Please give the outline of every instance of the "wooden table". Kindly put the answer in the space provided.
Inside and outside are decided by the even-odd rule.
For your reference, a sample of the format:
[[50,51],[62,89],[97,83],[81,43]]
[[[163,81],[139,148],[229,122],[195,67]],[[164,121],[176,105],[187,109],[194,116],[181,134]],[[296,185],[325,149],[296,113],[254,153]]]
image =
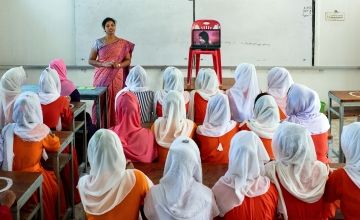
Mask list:
[[[44,165],[45,167],[49,168],[53,168],[57,179],[58,186],[62,186],[60,172],[69,162],[71,167],[70,172],[71,186],[69,186],[70,190],[70,207],[67,211],[64,218],[66,218],[68,214],[73,218],[75,208],[74,203],[74,170],[72,158],[73,154],[73,150],[74,134],[72,131],[52,131],[60,140],[61,145],[59,150],[55,153],[48,153],[49,158]],[[57,213],[58,219],[61,219],[61,214],[60,209],[61,201],[60,203],[61,194],[59,189],[58,193],[57,206]],[[70,146],[70,154],[66,153],[62,153],[69,144]]]
[[[351,106],[353,107],[355,106],[359,107],[360,105],[360,91],[329,91],[328,94],[329,100],[328,117],[330,125],[331,125],[332,117],[332,113],[339,117],[339,162],[344,162],[345,160],[341,146],[341,136],[344,123],[345,109]],[[338,104],[338,108],[334,107],[333,105],[333,101]]]
[[[223,81],[221,86],[218,87],[222,90],[227,90],[231,88],[234,84],[235,83],[235,79],[233,78],[223,78],[222,81]],[[186,91],[190,91],[195,89],[195,78],[192,78],[191,84],[187,84],[186,79],[185,77],[184,84],[184,90]]]
[[[73,126],[72,130],[75,134],[79,132],[81,129],[82,133],[83,141],[83,147],[82,145],[83,151],[83,163],[82,163],[78,166],[85,171],[86,171],[87,167],[87,137],[86,118],[86,103],[84,102],[72,102],[73,108],[71,109],[73,113],[74,118],[73,121]],[[81,116],[82,114],[82,119],[80,119],[76,116]],[[74,144],[75,142],[75,138],[74,140]]]
[[[80,94],[81,100],[92,100],[95,102],[93,103],[98,103],[97,106],[96,110],[97,118],[96,124],[97,128],[107,128],[107,113],[108,109],[107,96],[107,87],[95,87],[92,89],[78,87],[78,90]],[[105,121],[104,119],[104,123],[101,127],[101,114],[103,110],[104,111],[104,115]],[[100,106],[100,101],[102,96],[105,101],[105,105],[104,107]]]
[[[8,171],[0,171],[0,177],[7,177],[13,180],[13,184],[10,189],[16,194],[16,199],[14,204],[12,205],[11,210],[13,215],[13,219],[19,220],[20,219],[31,219],[37,213],[39,213],[41,219],[43,219],[42,192],[42,185],[43,177],[41,173],[33,172]],[[29,199],[37,190],[38,193],[39,203],[33,206],[29,213],[25,213],[21,212],[21,209],[24,205]],[[0,180],[0,188],[5,187],[4,181]]]
[[[209,187],[210,188],[212,188],[217,181],[218,181],[220,177],[224,175],[228,168],[228,164],[216,164],[203,163],[202,168],[203,184]],[[148,164],[144,163],[133,163],[134,168],[139,170],[143,172],[145,174],[152,180],[154,184],[158,184],[160,179],[163,175],[164,164],[158,163],[152,163]]]
[[[100,104],[98,105],[97,106],[96,112],[97,116],[97,127],[100,128],[101,114],[104,109],[105,119],[107,119],[107,87],[78,87],[78,90],[80,94],[80,99],[83,100],[92,100],[97,103],[100,103],[101,96],[102,98],[103,96],[106,101],[105,102],[105,107],[101,108]],[[37,93],[38,93],[39,89],[39,85],[35,84],[26,84],[21,87],[21,92],[27,91],[31,91]],[[106,128],[107,126],[107,120],[105,120],[103,125],[101,126]]]

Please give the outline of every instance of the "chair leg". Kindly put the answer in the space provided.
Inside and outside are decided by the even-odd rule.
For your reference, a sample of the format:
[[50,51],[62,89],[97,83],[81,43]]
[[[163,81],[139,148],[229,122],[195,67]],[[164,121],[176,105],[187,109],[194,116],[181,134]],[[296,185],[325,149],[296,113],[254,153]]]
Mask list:
[[218,56],[217,55],[218,61],[218,68],[219,72],[218,74],[220,85],[222,85],[222,68],[221,59],[221,55],[220,48],[217,52]]
[[200,54],[196,54],[196,77],[197,75],[199,70],[200,64]]
[[188,67],[187,80],[187,84],[190,85],[191,83],[192,74],[193,60],[193,54],[191,49],[189,50],[188,63]]

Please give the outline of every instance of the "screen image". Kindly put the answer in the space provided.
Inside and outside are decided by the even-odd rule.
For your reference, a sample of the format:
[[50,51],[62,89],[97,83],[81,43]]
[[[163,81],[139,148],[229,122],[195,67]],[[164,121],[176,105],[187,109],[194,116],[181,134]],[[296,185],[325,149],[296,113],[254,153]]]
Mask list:
[[192,47],[195,48],[220,48],[220,30],[218,29],[214,30],[193,30],[192,37]]

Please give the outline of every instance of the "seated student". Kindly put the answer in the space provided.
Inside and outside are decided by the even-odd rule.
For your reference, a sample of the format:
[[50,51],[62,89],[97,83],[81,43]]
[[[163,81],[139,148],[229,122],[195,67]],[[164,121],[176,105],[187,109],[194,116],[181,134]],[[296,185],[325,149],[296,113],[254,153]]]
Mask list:
[[176,91],[169,91],[166,96],[164,102],[163,108],[164,116],[156,119],[151,129],[152,129],[155,135],[156,145],[158,150],[159,158],[159,162],[165,162],[169,147],[176,137],[183,135],[192,138],[196,129],[196,124],[190,120],[186,119],[185,106],[183,96],[182,94]]
[[268,177],[264,176],[264,164],[270,159],[260,139],[254,132],[248,131],[240,131],[235,135],[231,141],[231,146],[229,156],[229,164],[227,172],[217,181],[212,189],[220,211],[220,216],[230,220],[242,219],[265,220],[271,220],[275,219],[278,199],[278,194],[275,185],[271,183]]
[[50,68],[46,68],[40,75],[39,86],[39,97],[43,113],[44,123],[54,130],[70,130],[72,126],[73,114],[70,109],[70,100],[64,96],[60,96],[61,89],[61,85],[60,80],[56,71]]
[[287,117],[286,113],[287,93],[290,87],[294,82],[288,70],[284,68],[280,67],[273,67],[268,73],[267,78],[268,90],[267,92],[274,97],[277,104],[279,108],[280,114],[280,119],[283,120]]
[[184,78],[181,72],[178,68],[174,67],[168,67],[164,70],[163,77],[163,89],[155,92],[154,101],[154,106],[155,112],[157,117],[162,117],[163,115],[162,110],[162,106],[164,102],[165,98],[169,91],[174,90],[179,92],[183,94],[186,112],[188,111],[189,105],[189,96],[190,98],[189,92],[185,91],[184,90]]
[[53,171],[49,171],[43,168],[41,164],[41,156],[46,157],[44,151],[56,152],[60,147],[60,143],[59,138],[51,134],[49,127],[43,124],[43,118],[40,104],[38,96],[34,93],[30,92],[24,92],[19,95],[14,104],[13,117],[13,121],[16,123],[11,123],[4,127],[2,131],[2,135],[4,143],[4,160],[2,164],[2,169],[10,171],[41,172],[43,179],[42,185],[43,205],[44,219],[56,219],[56,204],[59,187],[57,183],[56,177]]
[[[153,105],[154,107],[154,91],[150,90],[146,85],[147,79],[147,74],[144,68],[139,65],[137,65],[130,69],[129,74],[126,79],[125,83],[126,87],[119,91],[116,96],[115,100],[117,100],[117,96],[123,93],[123,92],[130,91],[134,93],[137,97],[139,101],[141,113],[141,122],[144,123],[148,123],[153,122],[154,118]],[[115,111],[116,109],[116,104],[115,106]]]
[[228,163],[228,154],[230,146],[231,139],[239,130],[236,122],[231,119],[229,103],[227,96],[219,93],[215,95],[210,98],[207,106],[205,118],[203,125],[198,126],[196,131],[196,135],[195,139],[198,144],[200,151],[202,162],[211,163]]
[[219,85],[218,81],[217,76],[214,70],[209,68],[200,69],[196,78],[195,85],[195,90],[191,91],[190,96],[190,101],[188,114],[188,118],[193,121],[197,124],[202,124],[204,120],[208,101],[211,97],[222,92],[219,89]]
[[137,162],[142,162],[149,163],[153,161],[157,156],[157,149],[155,145],[155,140],[153,132],[149,129],[145,128],[142,128],[141,124],[140,115],[140,108],[138,99],[134,93],[127,91],[120,93],[116,97],[115,103],[116,109],[116,117],[117,125],[111,128],[119,137],[121,141],[124,151],[126,158],[132,161]]
[[283,122],[275,132],[272,143],[275,156],[275,161],[268,162],[265,167],[266,174],[275,185],[279,194],[279,201],[278,210],[284,219],[308,220],[309,219],[327,219],[329,205],[323,200],[323,196],[329,171],[325,164],[317,160],[314,146],[309,132],[301,126],[293,123]]
[[12,214],[10,209],[16,199],[16,194],[11,190],[6,190],[5,192],[1,192],[0,195],[0,215],[2,220],[12,220]]
[[318,94],[313,90],[303,85],[297,84],[293,84],[290,88],[288,94],[286,110],[286,114],[288,115],[287,121],[295,123],[300,125],[307,129],[310,133],[314,143],[317,157],[317,159],[325,163],[329,163],[329,160],[327,156],[328,150],[328,131],[330,127],[327,117],[324,114],[320,113],[320,100]]
[[340,168],[332,172],[326,184],[324,199],[329,202],[333,202],[336,200],[340,200],[340,205],[341,211],[344,216],[344,219],[359,219],[360,215],[360,211],[359,207],[360,201],[360,133],[360,122],[355,122],[349,125],[344,126],[341,139],[341,147],[343,151],[344,155],[346,159],[346,164],[344,168]]
[[241,127],[240,130],[250,130],[257,134],[260,137],[271,160],[275,159],[272,148],[272,141],[273,135],[280,123],[280,118],[279,114],[278,107],[273,97],[266,93],[261,93],[256,97],[255,101],[254,114],[254,118],[246,121]]
[[[71,102],[80,102],[80,94],[73,82],[68,79],[67,76],[67,71],[66,66],[63,60],[61,59],[53,59],[49,65],[50,68],[56,70],[57,73],[59,77],[61,85],[61,90],[60,95],[63,96],[69,96]],[[87,139],[89,140],[96,130],[96,126],[92,124],[92,120],[90,114],[86,112],[86,128],[88,132],[87,133]],[[82,149],[77,148],[78,158],[82,160],[83,156],[82,155],[87,152],[82,152]],[[77,119],[82,121],[84,120],[82,115],[79,115]]]
[[[43,114],[44,122],[50,129],[59,131],[64,130],[71,130],[73,121],[73,114],[70,108],[70,100],[64,96],[60,96],[61,87],[60,80],[56,71],[50,68],[46,68],[40,75],[39,86],[39,97]],[[62,172],[64,183],[64,187],[65,193],[67,196],[69,191],[68,187],[71,186],[71,179],[69,175],[71,167],[68,163]],[[73,150],[73,161],[74,177],[74,182],[77,182],[79,177],[78,170],[77,150],[75,147]],[[77,187],[74,188],[75,194],[75,203],[81,202],[79,197]],[[70,152],[69,146],[62,152],[66,153]]]
[[16,67],[10,69],[4,73],[5,74],[1,77],[0,90],[0,130],[7,124],[13,122],[12,119],[13,105],[17,96],[21,93],[21,87],[24,83],[27,77],[23,67]]
[[171,145],[165,164],[163,177],[160,180],[159,184],[152,187],[145,198],[144,211],[146,217],[151,220],[161,220],[166,219],[181,220],[185,219],[190,220],[208,220],[212,219],[219,214],[219,212],[212,191],[207,187],[202,184],[202,170],[199,152],[197,145],[193,140],[185,136],[178,136]]
[[51,61],[49,65],[50,68],[56,70],[57,73],[59,77],[61,84],[61,88],[60,95],[63,96],[70,96],[72,102],[80,102],[80,94],[73,82],[68,79],[67,76],[67,71],[66,66],[63,60],[61,59],[55,59]]
[[232,88],[226,91],[227,96],[228,94],[232,119],[238,122],[242,122],[252,118],[253,116],[253,111],[254,103],[256,96],[260,93],[260,89],[259,89],[255,66],[252,64],[243,63],[243,64],[238,65],[235,71],[235,83]]
[[104,129],[99,129],[94,135],[89,142],[88,151],[88,156],[91,169],[89,174],[82,176],[79,181],[78,186],[83,206],[88,220],[116,219],[123,220],[137,220],[144,201],[145,196],[152,184],[145,174],[138,170],[134,169],[126,169],[126,161],[121,142],[116,134],[110,130]]

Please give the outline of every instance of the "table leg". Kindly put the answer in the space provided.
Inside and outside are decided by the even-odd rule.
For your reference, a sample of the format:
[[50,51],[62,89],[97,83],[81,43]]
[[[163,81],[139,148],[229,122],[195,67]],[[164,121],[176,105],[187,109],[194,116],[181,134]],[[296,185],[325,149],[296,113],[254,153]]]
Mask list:
[[87,128],[86,113],[86,109],[85,107],[84,114],[84,126],[83,143],[84,143],[83,146],[83,160],[85,163],[84,173],[86,173],[87,169]]
[[343,163],[345,161],[341,145],[341,136],[343,128],[344,122],[344,107],[342,103],[340,103],[339,110],[339,163]]
[[108,128],[108,122],[107,124],[108,120],[107,116],[108,106],[108,102],[107,89],[104,94],[105,94],[105,105],[104,118],[105,116],[104,124],[104,128]]
[[96,124],[97,128],[101,128],[101,105],[100,100],[101,100],[99,96],[97,99],[97,102],[96,109],[97,117]]
[[73,158],[74,144],[74,139],[73,139],[70,145],[71,149],[70,150],[70,158],[71,168],[70,172],[71,177],[70,178],[71,180],[70,195],[71,193],[70,198],[71,214],[70,213],[71,218],[74,218],[74,186],[74,162]]
[[43,201],[42,184],[41,182],[39,189],[39,193],[40,207],[39,211],[40,213],[40,219],[43,220]]

